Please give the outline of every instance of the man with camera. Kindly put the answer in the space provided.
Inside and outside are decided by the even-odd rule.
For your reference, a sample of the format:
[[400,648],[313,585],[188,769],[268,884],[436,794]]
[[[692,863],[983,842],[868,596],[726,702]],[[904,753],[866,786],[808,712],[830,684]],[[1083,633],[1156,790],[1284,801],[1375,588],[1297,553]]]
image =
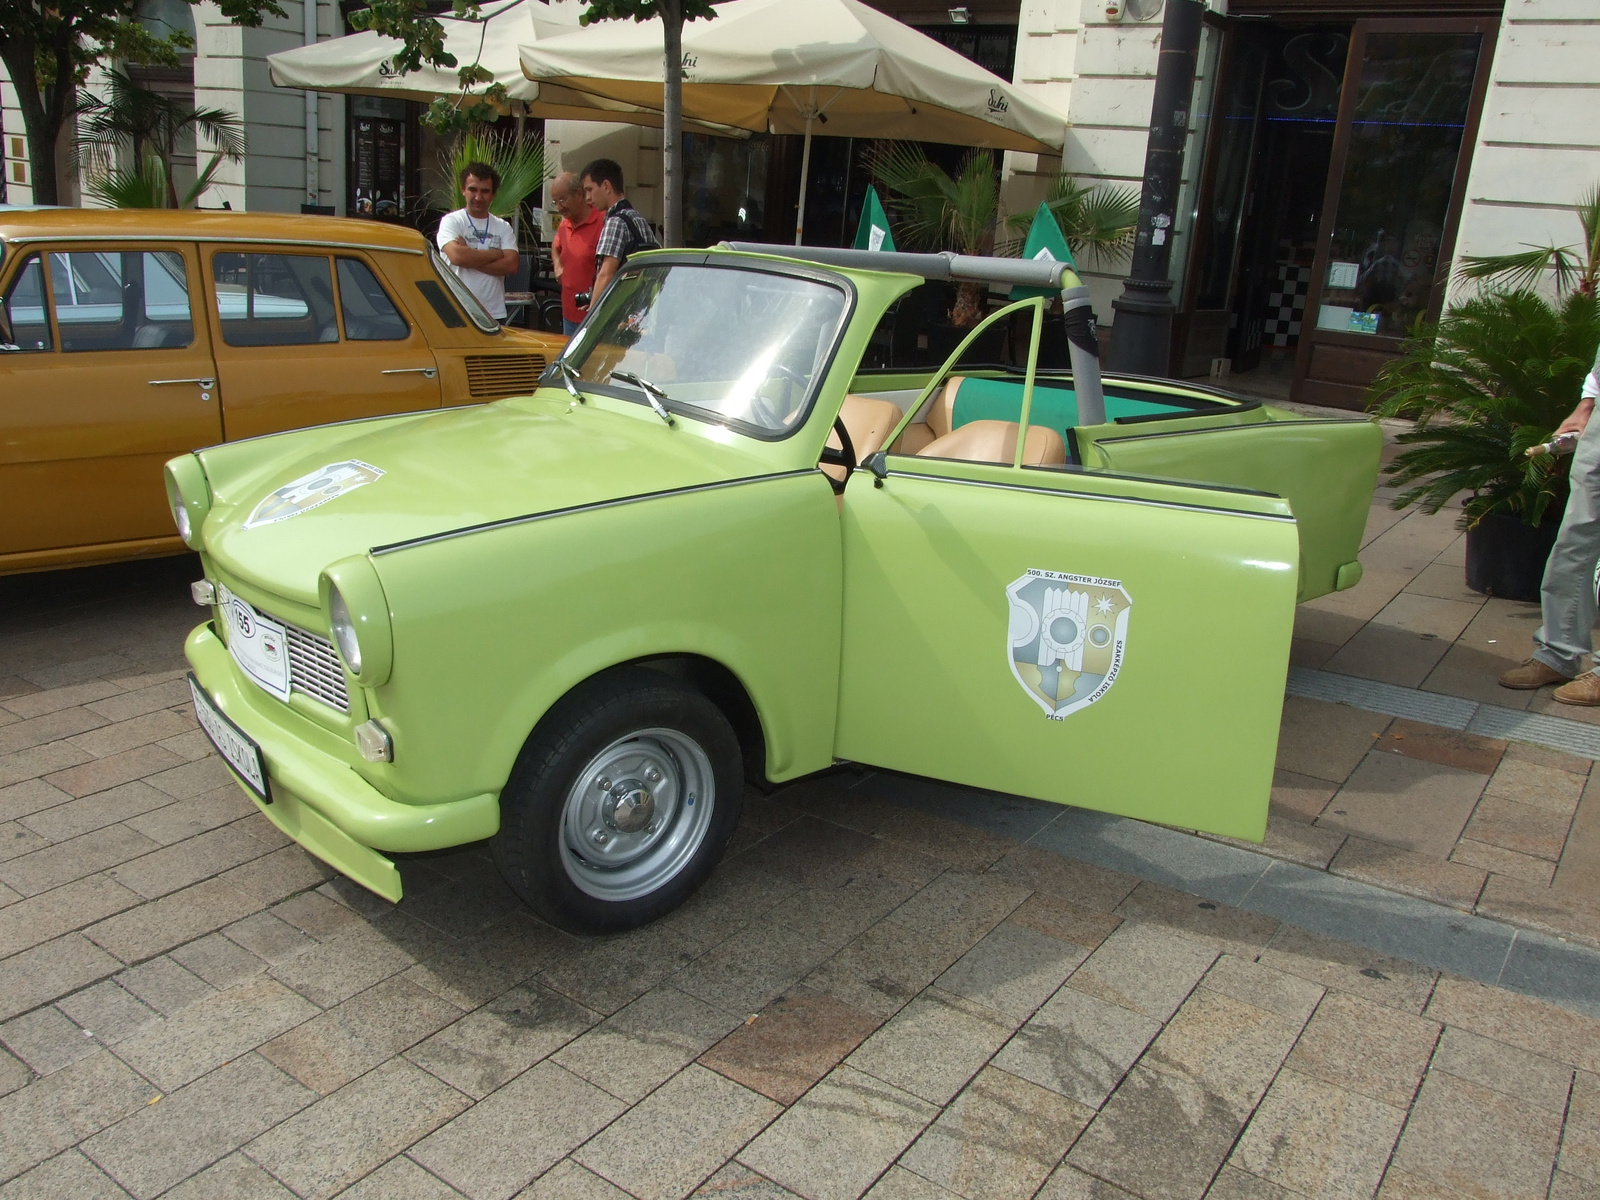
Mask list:
[[629,256],[644,249],[659,248],[660,243],[646,218],[629,203],[625,195],[622,169],[615,161],[602,158],[589,163],[583,170],[583,192],[589,204],[607,214],[595,251],[596,267],[593,296],[601,295]]

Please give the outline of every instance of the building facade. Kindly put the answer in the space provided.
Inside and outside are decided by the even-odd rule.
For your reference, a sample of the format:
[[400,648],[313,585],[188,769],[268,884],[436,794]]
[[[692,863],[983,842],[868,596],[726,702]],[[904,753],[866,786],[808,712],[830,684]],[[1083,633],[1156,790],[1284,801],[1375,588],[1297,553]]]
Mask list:
[[[1461,256],[1582,240],[1572,205],[1600,178],[1600,3],[1595,0],[1207,0],[1180,201],[1172,227],[1175,375],[1230,375],[1232,387],[1357,408],[1367,384],[1416,320],[1439,315]],[[419,122],[420,106],[403,101],[307,94],[270,86],[265,55],[345,30],[344,13],[330,0],[283,0],[287,15],[253,31],[229,25],[210,1],[193,5],[194,62],[161,83],[243,117],[251,146],[246,162],[224,166],[204,205],[292,212],[305,205],[352,215],[411,220],[451,199],[438,164],[442,146]],[[1161,34],[1162,0],[980,0],[939,8],[924,0],[877,0],[876,6],[1013,79],[1068,116],[1063,156],[1004,155],[1002,197],[1007,211],[1027,212],[1062,171],[1081,183],[1136,187],[1142,177]],[[690,135],[686,140],[686,238],[696,244],[732,237],[789,241],[799,189],[798,138],[760,136],[739,140]],[[553,163],[572,170],[603,154],[623,164],[633,202],[652,219],[660,218],[660,131],[625,125],[551,121],[542,129]],[[849,244],[866,185],[867,143],[818,138],[807,193],[807,242]],[[10,82],[0,77],[0,125],[8,201],[30,202],[26,145]],[[1102,321],[1110,324],[1126,261],[1082,262]],[[179,0],[152,0],[151,19],[182,20],[190,7]],[[584,0],[551,0],[551,17],[575,20]]]

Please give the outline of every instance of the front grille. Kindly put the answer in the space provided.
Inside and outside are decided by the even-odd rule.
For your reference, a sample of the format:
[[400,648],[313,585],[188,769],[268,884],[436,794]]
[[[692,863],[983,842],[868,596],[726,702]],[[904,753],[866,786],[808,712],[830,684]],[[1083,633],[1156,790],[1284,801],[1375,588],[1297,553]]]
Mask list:
[[544,355],[530,353],[487,356],[469,356],[464,359],[472,398],[485,399],[532,393],[538,387],[538,380],[547,364]]
[[291,688],[345,713],[349,713],[349,700],[344,669],[331,641],[290,624],[284,623],[289,654]]

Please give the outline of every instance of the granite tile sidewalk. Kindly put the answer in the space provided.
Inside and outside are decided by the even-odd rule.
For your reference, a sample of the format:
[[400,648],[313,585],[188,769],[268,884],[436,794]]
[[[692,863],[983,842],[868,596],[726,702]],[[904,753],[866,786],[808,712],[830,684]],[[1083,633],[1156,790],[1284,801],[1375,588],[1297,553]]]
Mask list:
[[[985,832],[824,776],[748,801],[734,852],[685,908],[650,928],[614,938],[574,939],[533,920],[501,885],[482,847],[403,860],[407,899],[391,906],[343,880],[278,835],[229,780],[186,711],[178,646],[193,620],[187,559],[0,582],[0,1197],[683,1197],[1141,1197],[1145,1200],[1591,1196],[1600,1191],[1600,1020]],[[1481,911],[1495,878],[1583,895],[1588,765],[1517,744],[1485,744],[1334,705],[1287,704],[1270,850],[1398,888],[1392,863],[1425,863],[1441,899]],[[1310,609],[1295,653],[1322,669],[1376,622],[1426,640],[1382,616],[1453,544],[1410,516],[1383,526],[1401,544],[1440,545],[1411,575],[1384,570],[1335,603],[1372,609],[1340,642]],[[1465,639],[1457,635],[1418,683],[1425,687]]]
[[[1483,736],[1292,695],[1285,702],[1265,852],[1274,856],[1590,946],[1600,946],[1600,785],[1593,760],[1531,744]],[[1465,588],[1465,538],[1458,528],[1458,508],[1431,515],[1390,507],[1394,491],[1381,486],[1373,502],[1363,548],[1364,580],[1353,589],[1301,605],[1297,613],[1291,662],[1302,667],[1593,725],[1600,724],[1600,709],[1558,704],[1547,687],[1530,693],[1498,687],[1497,676],[1531,654],[1531,635],[1540,622],[1538,604],[1489,598]],[[1390,427],[1386,459],[1395,452]]]

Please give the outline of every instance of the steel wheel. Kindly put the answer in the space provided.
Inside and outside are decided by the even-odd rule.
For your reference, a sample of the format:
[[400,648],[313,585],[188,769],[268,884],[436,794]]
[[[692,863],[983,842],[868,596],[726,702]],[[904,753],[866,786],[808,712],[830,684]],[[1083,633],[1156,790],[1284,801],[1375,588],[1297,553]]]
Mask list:
[[626,901],[654,892],[680,873],[703,843],[715,808],[715,780],[707,753],[691,738],[673,729],[649,728],[614,741],[588,763],[568,791],[561,816],[561,862],[572,882],[589,896],[608,901]]
[[664,672],[625,666],[592,678],[554,705],[530,736],[500,797],[501,825],[492,845],[496,862],[510,886],[548,922],[577,933],[603,933],[635,928],[671,911],[703,882],[723,853],[738,821],[743,789],[741,746],[725,715],[704,693]]

